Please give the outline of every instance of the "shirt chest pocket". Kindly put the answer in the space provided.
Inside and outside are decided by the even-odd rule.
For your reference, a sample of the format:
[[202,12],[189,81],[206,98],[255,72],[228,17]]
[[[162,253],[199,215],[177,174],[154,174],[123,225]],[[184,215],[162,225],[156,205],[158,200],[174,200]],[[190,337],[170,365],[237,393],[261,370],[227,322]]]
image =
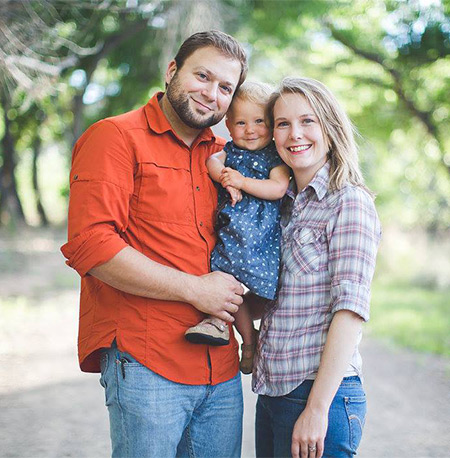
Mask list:
[[190,170],[177,164],[168,164],[161,162],[143,162],[139,164],[136,176],[136,183],[134,201],[134,207],[136,214],[152,221],[169,222],[180,224],[190,224],[193,220],[193,203],[191,176]]
[[303,227],[294,229],[290,234],[284,235],[282,245],[282,255],[283,263],[290,272],[297,276],[301,275],[310,274],[327,269],[326,256],[326,246],[327,248],[326,235],[324,229],[320,229]]

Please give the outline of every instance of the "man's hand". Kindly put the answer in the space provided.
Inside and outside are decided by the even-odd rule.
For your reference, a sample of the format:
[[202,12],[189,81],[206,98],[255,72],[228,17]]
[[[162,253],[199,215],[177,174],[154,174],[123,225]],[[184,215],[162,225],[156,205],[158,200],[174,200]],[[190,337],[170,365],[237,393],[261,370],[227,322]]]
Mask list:
[[237,203],[241,201],[243,196],[242,197],[242,192],[238,189],[235,188],[231,186],[227,186],[226,189],[230,195],[231,202],[231,206],[234,207],[236,204]]
[[241,190],[244,185],[245,177],[239,172],[229,167],[225,167],[222,171],[220,178],[220,182],[223,187],[226,188],[230,186]]
[[231,275],[221,272],[213,272],[196,278],[199,279],[194,294],[194,298],[189,301],[194,307],[203,312],[217,317],[225,321],[230,322],[234,321],[233,313],[237,312],[243,301],[242,296],[244,292],[242,285]]

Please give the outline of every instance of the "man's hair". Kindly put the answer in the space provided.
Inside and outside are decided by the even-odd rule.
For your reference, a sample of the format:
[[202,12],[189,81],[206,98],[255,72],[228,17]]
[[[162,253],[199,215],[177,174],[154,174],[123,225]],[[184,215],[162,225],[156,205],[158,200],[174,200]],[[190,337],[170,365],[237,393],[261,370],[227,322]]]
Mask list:
[[345,111],[335,97],[327,87],[319,81],[307,77],[297,78],[288,77],[283,79],[278,88],[271,96],[267,106],[267,113],[272,129],[274,125],[274,108],[276,101],[288,94],[298,94],[304,96],[311,106],[318,119],[329,148],[328,155],[330,162],[330,189],[340,189],[347,183],[360,186],[366,189],[361,171],[359,167],[358,154],[358,149],[355,139],[356,131]]
[[185,40],[180,47],[174,59],[178,69],[181,69],[187,58],[193,54],[196,50],[207,47],[213,47],[220,51],[225,56],[240,62],[241,68],[241,72],[237,88],[245,81],[248,69],[247,57],[244,50],[238,41],[229,35],[220,31],[212,30],[211,31],[199,32],[192,35]]

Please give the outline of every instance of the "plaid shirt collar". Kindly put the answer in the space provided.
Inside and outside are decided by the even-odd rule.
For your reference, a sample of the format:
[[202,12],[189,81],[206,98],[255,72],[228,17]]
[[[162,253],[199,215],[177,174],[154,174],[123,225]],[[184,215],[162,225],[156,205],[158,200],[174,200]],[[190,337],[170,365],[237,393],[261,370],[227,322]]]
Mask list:
[[[319,201],[323,199],[327,193],[329,188],[329,180],[330,163],[328,160],[319,170],[316,174],[312,180],[301,192],[305,192],[309,189],[313,190],[316,194]],[[287,190],[286,195],[288,196],[293,200],[295,200],[297,193],[297,188],[296,184],[295,179],[292,179]]]

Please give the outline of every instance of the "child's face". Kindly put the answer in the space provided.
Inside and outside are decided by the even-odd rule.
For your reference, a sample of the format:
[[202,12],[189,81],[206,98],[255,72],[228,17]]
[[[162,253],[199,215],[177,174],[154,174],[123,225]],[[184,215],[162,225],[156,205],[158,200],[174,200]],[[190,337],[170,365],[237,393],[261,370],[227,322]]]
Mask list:
[[268,122],[265,117],[265,112],[264,107],[253,102],[237,98],[233,103],[232,107],[227,115],[226,124],[235,145],[240,148],[253,151],[261,149],[268,145],[272,139],[272,131],[268,126]]

